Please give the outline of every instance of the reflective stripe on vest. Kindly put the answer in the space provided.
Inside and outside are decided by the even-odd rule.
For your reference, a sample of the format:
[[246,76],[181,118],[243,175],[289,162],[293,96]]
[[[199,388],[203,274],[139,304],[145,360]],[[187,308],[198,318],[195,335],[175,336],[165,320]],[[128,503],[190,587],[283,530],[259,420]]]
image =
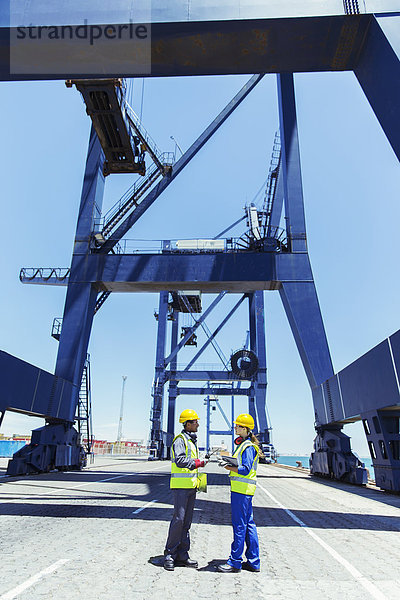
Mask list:
[[249,440],[246,440],[241,443],[235,451],[232,456],[238,459],[238,466],[242,466],[242,455],[245,449],[249,447],[253,447],[256,453],[250,470],[247,476],[243,476],[230,470],[231,491],[247,495],[254,495],[256,487],[256,472],[258,461],[258,456],[259,454],[258,447]]
[[183,433],[179,433],[173,440],[171,451],[172,455],[171,468],[170,489],[190,489],[197,488],[198,469],[191,470],[186,468],[179,468],[176,463],[173,447],[174,442],[178,437],[182,438],[185,444],[186,453],[186,457],[196,459],[198,458],[198,449],[195,443],[190,438],[188,439]]

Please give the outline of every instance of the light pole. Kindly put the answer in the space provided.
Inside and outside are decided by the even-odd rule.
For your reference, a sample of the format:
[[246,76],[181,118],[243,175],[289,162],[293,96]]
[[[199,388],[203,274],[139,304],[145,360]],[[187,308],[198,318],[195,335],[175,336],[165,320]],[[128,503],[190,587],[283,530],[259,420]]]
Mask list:
[[122,425],[123,417],[124,397],[125,384],[127,377],[128,376],[122,376],[122,381],[123,379],[122,386],[121,403],[120,410],[119,425],[118,429],[117,442],[120,442],[122,437]]
[[[170,140],[171,138],[174,142],[175,143],[175,147],[176,147],[177,147],[181,153],[182,156],[184,153],[181,147],[172,134],[171,136],[170,134]],[[176,152],[176,148],[175,149],[175,153]]]

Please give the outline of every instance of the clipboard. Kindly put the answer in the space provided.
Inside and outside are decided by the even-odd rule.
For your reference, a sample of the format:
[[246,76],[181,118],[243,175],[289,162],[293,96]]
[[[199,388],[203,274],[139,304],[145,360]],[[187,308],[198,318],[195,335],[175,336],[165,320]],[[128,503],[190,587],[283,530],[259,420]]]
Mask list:
[[238,465],[238,460],[235,458],[227,456],[222,456],[221,459],[226,463],[231,466],[233,466],[237,467]]

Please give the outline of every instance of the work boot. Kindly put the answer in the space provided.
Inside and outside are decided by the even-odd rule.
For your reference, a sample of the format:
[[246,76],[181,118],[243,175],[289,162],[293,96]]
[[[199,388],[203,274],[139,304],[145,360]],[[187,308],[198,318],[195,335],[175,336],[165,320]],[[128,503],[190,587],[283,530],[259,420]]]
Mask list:
[[231,564],[226,563],[226,564],[219,565],[217,568],[218,571],[224,573],[236,573],[240,572],[240,569],[235,568],[230,565]]
[[249,562],[245,562],[243,563],[242,564],[242,569],[247,571],[254,572],[260,572],[260,568],[254,568]]
[[174,560],[171,555],[167,555],[164,559],[164,563],[163,566],[165,570],[170,571],[174,571],[174,565],[175,567]]
[[185,560],[176,560],[175,565],[181,567],[198,568],[198,562],[189,558]]

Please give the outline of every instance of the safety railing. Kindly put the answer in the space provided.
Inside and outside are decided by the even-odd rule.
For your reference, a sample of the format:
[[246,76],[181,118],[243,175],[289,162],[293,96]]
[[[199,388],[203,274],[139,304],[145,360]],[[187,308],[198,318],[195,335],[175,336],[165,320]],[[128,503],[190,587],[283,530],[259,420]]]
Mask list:
[[51,336],[56,339],[59,340],[61,333],[63,318],[61,317],[57,317],[53,319],[53,320]]
[[[243,245],[243,237],[241,238],[219,238],[218,240],[208,239],[197,239],[191,240],[187,239],[161,240],[127,239],[120,240],[113,250],[117,254],[172,254],[176,253],[183,254],[201,254],[214,253],[241,252],[254,249],[249,245],[246,249]],[[278,240],[283,246],[286,241],[286,234],[283,229],[276,227],[271,229],[271,238]],[[262,250],[261,245],[262,240],[260,240],[260,246],[259,250]]]
[[70,268],[21,268],[19,277],[21,282],[26,282],[40,279],[44,281],[49,281],[53,279],[58,282],[63,282],[67,280],[70,274]]
[[166,152],[161,154],[161,159],[163,166],[163,172],[159,168],[154,162],[147,171],[145,178],[139,178],[107,212],[99,219],[95,219],[95,231],[101,231],[105,238],[118,223],[132,208],[137,206],[144,193],[150,189],[159,177],[164,176],[173,165],[175,161],[175,156],[173,152]]
[[[218,246],[209,247],[203,243],[205,240],[193,240],[193,245],[190,247],[182,247],[182,242],[192,242],[192,240],[154,240],[132,239],[121,239],[114,248],[115,254],[151,254],[174,253],[187,253],[191,254],[196,253],[204,253],[225,252],[232,249],[232,240],[218,240],[219,244]],[[110,240],[114,239],[111,236]],[[212,242],[214,240],[208,240]]]
[[133,129],[132,135],[138,134],[141,139],[146,145],[149,152],[155,162],[159,167],[162,163],[162,153],[158,148],[154,140],[147,131],[144,127],[139,118],[131,107],[125,99],[122,107],[126,112],[127,117],[129,122]]
[[[192,366],[188,372],[195,371],[225,371],[228,375],[228,368],[223,366],[220,361],[220,363],[196,363]],[[184,371],[189,363],[177,363],[176,368],[172,369],[171,368],[168,370],[175,371]]]
[[161,174],[157,166],[153,164],[147,171],[145,179],[141,178],[136,181],[123,195],[104,215],[101,220],[96,222],[96,225],[102,230],[105,228],[106,224],[112,220],[121,210],[128,200],[136,197],[137,193],[149,179],[151,179],[156,172],[161,176]]

